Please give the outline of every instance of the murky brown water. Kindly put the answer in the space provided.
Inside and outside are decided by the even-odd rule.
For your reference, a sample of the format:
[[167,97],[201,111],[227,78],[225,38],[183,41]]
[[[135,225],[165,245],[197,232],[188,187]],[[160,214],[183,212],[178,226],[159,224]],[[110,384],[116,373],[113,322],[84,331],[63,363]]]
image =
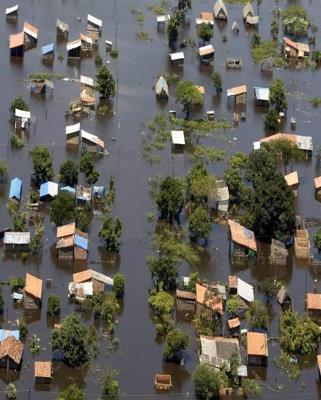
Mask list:
[[[169,149],[163,152],[163,163],[152,166],[147,165],[139,154],[141,143],[141,123],[155,114],[160,108],[155,99],[153,91],[154,77],[163,72],[172,70],[168,62],[168,51],[165,35],[156,33],[156,16],[146,7],[151,3],[145,0],[99,1],[69,0],[24,0],[19,6],[19,20],[17,26],[6,23],[2,15],[0,26],[0,70],[2,74],[0,97],[1,142],[0,157],[9,161],[11,178],[17,176],[23,179],[23,200],[27,199],[31,167],[28,151],[34,144],[46,144],[53,153],[55,172],[65,158],[77,159],[77,152],[67,152],[64,130],[65,124],[64,112],[67,104],[79,95],[79,85],[73,82],[57,81],[53,96],[49,95],[44,99],[31,98],[25,80],[31,71],[55,71],[71,78],[79,78],[80,74],[94,76],[96,69],[92,59],[83,60],[80,66],[57,60],[57,54],[66,52],[64,43],[58,43],[53,69],[41,63],[40,47],[55,38],[55,22],[57,17],[70,24],[70,40],[75,39],[84,28],[87,12],[103,19],[103,32],[99,49],[105,60],[104,40],[118,41],[119,59],[110,63],[118,81],[118,96],[113,105],[118,114],[112,118],[93,116],[82,121],[82,128],[98,135],[107,142],[111,156],[97,159],[96,165],[101,175],[99,184],[107,185],[110,175],[116,175],[116,194],[115,213],[121,217],[125,225],[120,255],[115,265],[106,261],[106,255],[98,242],[99,215],[95,215],[90,230],[90,251],[89,264],[99,271],[112,275],[119,270],[126,274],[126,296],[116,332],[120,345],[118,351],[109,351],[107,338],[101,338],[99,356],[87,371],[69,369],[57,364],[51,390],[34,386],[33,361],[51,359],[50,340],[50,329],[52,322],[47,319],[44,306],[39,314],[26,315],[30,335],[37,334],[41,339],[42,352],[34,358],[25,347],[23,367],[19,374],[7,375],[6,371],[0,371],[0,390],[4,390],[6,382],[14,381],[21,399],[32,399],[54,399],[58,391],[64,388],[72,377],[85,389],[87,399],[96,399],[99,395],[99,376],[108,367],[117,368],[123,396],[140,399],[156,397],[153,385],[154,373],[163,371],[172,374],[174,385],[171,398],[194,398],[191,375],[197,363],[197,345],[191,324],[179,322],[190,334],[193,340],[186,354],[185,367],[162,363],[162,344],[155,341],[155,328],[150,318],[147,299],[151,281],[145,261],[155,224],[146,222],[146,213],[151,210],[155,211],[155,205],[148,192],[147,178],[154,174],[185,174],[190,167],[188,159],[180,155],[171,158]],[[193,48],[186,49],[184,71],[179,72],[180,76],[205,86],[207,93],[204,111],[214,108],[217,115],[232,119],[233,107],[227,107],[225,88],[246,83],[249,91],[246,122],[241,122],[237,128],[210,139],[206,143],[225,148],[230,152],[239,151],[250,152],[253,141],[263,136],[263,112],[252,105],[251,87],[268,84],[271,78],[261,74],[250,58],[251,32],[244,29],[241,14],[242,6],[229,6],[230,20],[226,27],[214,27],[215,69],[223,74],[224,91],[221,98],[213,97],[210,82],[211,67],[200,67]],[[303,311],[305,292],[313,289],[313,280],[319,276],[307,265],[293,260],[285,267],[273,267],[261,265],[246,269],[237,269],[229,264],[226,228],[214,224],[212,236],[199,271],[208,279],[226,280],[231,271],[253,283],[271,273],[287,283],[297,309]],[[67,286],[71,276],[80,266],[59,266],[51,248],[55,241],[55,227],[46,216],[46,248],[41,262],[30,260],[24,263],[18,258],[3,258],[0,278],[5,281],[12,275],[23,275],[27,271],[54,282],[51,289],[45,288],[43,304],[50,293],[58,293],[62,299],[62,317],[78,308],[68,303]],[[308,69],[304,71],[288,70],[275,70],[273,76],[284,78],[289,95],[289,109],[286,129],[290,129],[290,117],[297,117],[297,133],[313,136],[315,148],[321,143],[319,135],[320,120],[318,111],[311,108],[309,98],[320,95],[320,72]],[[278,347],[271,342],[268,368],[254,370],[263,380],[263,399],[300,398],[319,399],[321,388],[314,356],[311,362],[304,361],[304,370],[298,382],[290,382],[274,367],[273,359],[278,353]],[[36,123],[29,136],[27,145],[21,151],[12,151],[8,145],[12,129],[8,120],[8,110],[12,99],[20,95],[29,101],[32,114],[36,116]],[[309,217],[319,217],[320,204],[314,200],[313,177],[321,173],[314,158],[310,163],[292,166],[299,171],[300,182],[297,213]],[[26,53],[22,63],[10,62],[7,41],[9,34],[19,31],[26,20],[39,28],[39,46]],[[270,35],[272,1],[264,0],[260,8],[261,21],[259,31],[265,39]],[[22,311],[13,309],[8,287],[4,286],[5,310],[2,326],[8,329]],[[194,18],[202,11],[212,9],[212,1],[194,1],[187,36],[195,38]],[[306,6],[316,25],[321,20],[320,3],[315,1],[291,1]],[[225,71],[225,60],[227,56],[243,57],[242,71]],[[1,211],[1,227],[11,223],[5,207],[9,187],[1,187],[3,205]],[[273,303],[270,336],[278,336],[279,307]],[[144,28],[140,27],[130,10],[133,4],[143,10],[145,15]],[[147,43],[136,40],[135,35],[140,29],[149,32],[153,40]],[[235,37],[231,31],[231,24],[235,19],[239,22],[241,33]],[[223,172],[225,164],[210,166],[211,171],[218,176]],[[273,389],[276,382],[284,384],[286,388],[278,394]],[[166,108],[180,110],[172,96]],[[1,10],[12,4],[7,0],[1,3]],[[190,273],[189,266],[183,265],[181,273]],[[228,35],[227,43],[222,42],[222,35]],[[160,399],[169,396],[157,394]],[[81,23],[75,19],[82,15]]]

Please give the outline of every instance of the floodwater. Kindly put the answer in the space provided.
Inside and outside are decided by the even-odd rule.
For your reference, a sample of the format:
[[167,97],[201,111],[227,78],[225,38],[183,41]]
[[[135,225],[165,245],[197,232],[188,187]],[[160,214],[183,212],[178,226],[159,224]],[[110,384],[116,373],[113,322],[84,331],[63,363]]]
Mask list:
[[[161,109],[154,96],[153,85],[159,73],[171,71],[206,87],[206,101],[204,111],[214,109],[217,116],[232,120],[234,108],[226,104],[225,88],[247,83],[248,90],[247,117],[236,129],[216,134],[204,143],[226,149],[231,154],[236,151],[251,152],[252,142],[264,136],[262,110],[255,107],[252,101],[252,86],[267,86],[272,77],[261,74],[259,67],[253,64],[250,54],[251,31],[244,29],[240,5],[229,6],[229,23],[225,26],[214,26],[215,69],[223,75],[223,95],[214,97],[210,77],[213,67],[200,67],[195,48],[185,48],[185,67],[180,70],[170,68],[165,34],[157,33],[155,15],[147,8],[151,1],[51,0],[25,0],[19,4],[19,19],[17,25],[6,23],[3,15],[4,9],[12,4],[7,0],[1,2],[2,18],[0,25],[0,64],[1,78],[0,105],[1,135],[0,158],[9,161],[11,178],[18,176],[23,179],[23,203],[27,198],[32,167],[28,151],[36,144],[45,144],[52,152],[56,174],[61,162],[67,158],[78,159],[78,153],[67,150],[64,131],[66,123],[64,113],[69,102],[79,96],[79,83],[70,81],[56,81],[54,92],[44,98],[30,97],[26,80],[30,72],[52,71],[77,80],[81,74],[95,76],[96,70],[93,59],[84,59],[80,65],[57,60],[58,53],[66,54],[64,42],[57,44],[55,61],[51,67],[41,63],[40,47],[56,38],[55,23],[57,17],[70,25],[70,40],[76,39],[85,28],[87,12],[103,19],[103,31],[100,43],[100,52],[104,60],[111,59],[105,54],[104,40],[111,40],[119,50],[119,59],[111,61],[110,65],[118,82],[118,94],[113,105],[115,113],[113,117],[91,117],[81,120],[82,128],[96,134],[107,143],[110,155],[96,159],[96,166],[100,173],[98,184],[107,185],[112,174],[116,179],[116,198],[114,211],[124,222],[121,252],[115,263],[111,263],[98,240],[100,217],[97,213],[91,223],[89,265],[101,272],[111,275],[120,270],[126,277],[126,294],[116,330],[120,343],[118,350],[109,350],[107,338],[100,338],[100,353],[88,370],[69,369],[59,364],[55,365],[54,380],[50,387],[34,387],[33,360],[51,360],[50,340],[52,321],[47,319],[45,305],[39,313],[26,313],[29,335],[35,334],[40,337],[41,351],[37,356],[30,355],[26,341],[23,365],[19,374],[9,374],[5,371],[0,372],[0,397],[4,398],[5,385],[10,381],[14,382],[19,393],[19,399],[54,399],[72,378],[85,390],[87,399],[97,399],[100,394],[99,378],[107,367],[118,369],[122,395],[133,399],[194,398],[192,373],[197,363],[197,342],[190,323],[177,322],[191,334],[191,344],[186,353],[184,366],[162,363],[162,343],[155,340],[155,329],[151,319],[147,300],[151,281],[145,259],[150,250],[150,241],[157,222],[147,222],[146,213],[152,211],[156,212],[155,205],[149,194],[147,179],[154,174],[182,176],[190,167],[190,160],[182,155],[171,156],[169,147],[163,151],[163,162],[152,166],[147,165],[139,153],[144,129],[141,125]],[[214,225],[212,235],[199,267],[200,274],[210,280],[226,280],[231,272],[254,284],[266,276],[273,275],[288,285],[296,309],[304,311],[304,293],[313,290],[313,280],[318,289],[318,271],[313,270],[305,263],[297,263],[292,254],[287,266],[272,267],[266,264],[239,269],[229,264],[226,227]],[[44,279],[52,279],[52,288],[44,287],[43,305],[50,293],[60,294],[62,301],[62,317],[80,308],[68,303],[67,286],[73,273],[85,265],[59,265],[53,251],[55,240],[55,227],[46,215],[45,249],[42,259],[22,262],[19,257],[3,257],[0,278],[4,282],[12,275],[22,276],[28,271]],[[298,134],[313,136],[315,149],[321,142],[319,135],[320,121],[318,110],[312,109],[308,99],[320,95],[319,71],[309,69],[298,71],[294,69],[275,70],[272,76],[284,78],[288,93],[289,107],[285,130],[290,131],[290,117],[296,117]],[[291,382],[275,368],[273,360],[278,354],[277,342],[269,342],[269,367],[249,371],[262,377],[263,389],[262,399],[300,398],[319,399],[321,391],[315,357],[303,361],[303,373],[297,382]],[[20,151],[11,150],[8,145],[12,132],[8,109],[13,98],[21,95],[29,102],[32,115],[36,117],[25,147]],[[321,174],[316,159],[312,158],[310,162],[292,166],[299,172],[300,183],[296,213],[308,217],[319,217],[320,205],[314,198],[313,177]],[[22,63],[10,61],[7,40],[9,34],[21,31],[24,20],[39,27],[38,47],[26,52]],[[2,327],[10,328],[23,311],[13,308],[8,286],[3,285],[5,304]],[[172,374],[174,387],[170,395],[156,394],[153,385],[154,373],[163,372]],[[269,38],[273,1],[263,0],[260,9],[261,21],[258,33],[264,38]],[[194,20],[200,11],[212,10],[213,1],[194,1],[185,35],[196,40]],[[321,13],[318,1],[291,1],[291,4],[304,4],[316,24],[320,21]],[[10,225],[6,204],[9,187],[2,184],[1,228]],[[225,71],[225,61],[228,56],[242,57],[244,67],[239,71]],[[270,336],[278,337],[279,306],[272,302]],[[130,9],[135,5],[146,15],[142,28]],[[148,31],[153,41],[138,41],[135,34],[141,30]],[[222,163],[208,167],[217,176],[221,176],[226,165]],[[175,109],[182,116],[180,108],[172,95],[165,109]],[[231,30],[231,24],[235,19],[240,24],[240,34],[235,37]],[[191,268],[184,264],[180,271],[183,275],[191,272]],[[284,385],[284,389],[277,393],[278,385]],[[225,43],[221,40],[224,34],[229,40]],[[286,2],[280,1],[279,6],[284,7]],[[317,33],[317,47],[321,36]]]

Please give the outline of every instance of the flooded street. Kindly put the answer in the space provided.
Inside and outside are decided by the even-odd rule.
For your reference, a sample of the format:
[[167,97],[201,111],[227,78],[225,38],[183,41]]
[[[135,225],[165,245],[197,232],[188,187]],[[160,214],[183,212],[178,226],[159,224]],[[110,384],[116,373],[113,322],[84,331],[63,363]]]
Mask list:
[[[315,151],[321,145],[320,126],[320,110],[312,107],[310,99],[321,94],[320,71],[309,67],[303,70],[289,69],[274,69],[273,75],[264,75],[253,62],[250,51],[252,30],[245,29],[242,18],[242,5],[228,5],[229,23],[219,28],[215,22],[212,42],[215,49],[214,66],[200,66],[195,47],[186,47],[184,69],[170,66],[166,34],[157,31],[156,16],[148,7],[153,0],[90,0],[22,0],[17,25],[6,23],[3,10],[13,4],[7,0],[1,2],[0,43],[0,69],[1,73],[0,110],[1,132],[0,159],[9,161],[9,183],[0,185],[1,203],[1,231],[12,223],[6,207],[10,180],[16,176],[23,180],[22,204],[26,203],[30,189],[31,159],[28,151],[38,144],[46,145],[52,154],[56,177],[61,163],[66,159],[79,160],[79,153],[66,147],[65,126],[73,123],[64,117],[69,102],[79,97],[79,81],[56,80],[53,94],[47,93],[45,97],[30,96],[28,74],[35,72],[53,72],[77,80],[81,74],[94,77],[97,72],[94,57],[83,59],[80,64],[67,62],[65,42],[56,42],[56,19],[61,19],[70,25],[69,40],[75,40],[85,30],[87,12],[103,20],[103,28],[98,49],[104,61],[108,60],[118,87],[118,93],[113,102],[114,116],[90,116],[81,120],[81,127],[105,141],[110,156],[97,157],[95,165],[100,174],[97,184],[107,186],[111,175],[116,179],[116,196],[113,214],[123,220],[122,249],[113,264],[98,239],[102,214],[95,212],[89,231],[90,246],[88,266],[111,277],[118,271],[126,275],[126,291],[114,336],[121,340],[118,349],[112,350],[106,337],[100,337],[100,353],[87,370],[68,368],[61,363],[55,363],[53,383],[49,386],[35,386],[33,360],[50,360],[52,356],[50,341],[54,321],[46,316],[47,297],[53,293],[61,296],[61,318],[73,311],[77,311],[88,324],[94,322],[81,313],[79,306],[68,302],[68,286],[73,273],[85,269],[86,263],[60,264],[55,253],[56,229],[46,212],[44,237],[46,250],[40,260],[31,258],[23,262],[19,256],[5,255],[2,245],[0,281],[7,281],[12,276],[24,276],[27,271],[45,280],[52,280],[51,288],[44,284],[42,310],[36,313],[13,307],[9,285],[2,285],[5,304],[1,328],[8,329],[15,325],[17,318],[24,313],[28,325],[29,337],[34,334],[40,337],[41,352],[35,356],[30,353],[26,340],[22,368],[18,374],[0,370],[0,398],[5,398],[4,390],[8,382],[14,382],[18,392],[18,399],[46,400],[56,399],[58,392],[66,387],[72,378],[85,391],[86,399],[97,399],[100,395],[100,377],[107,368],[118,369],[121,392],[124,398],[140,399],[195,398],[192,374],[198,362],[198,344],[193,325],[176,316],[176,324],[191,334],[191,343],[186,352],[184,366],[162,362],[163,342],[157,341],[148,303],[149,289],[153,286],[145,257],[151,252],[151,240],[158,221],[148,222],[145,214],[151,211],[157,216],[156,205],[149,192],[148,178],[155,175],[184,176],[192,165],[187,154],[172,155],[169,143],[161,153],[162,163],[149,165],[140,154],[147,121],[160,111],[176,110],[178,117],[184,117],[180,104],[175,104],[174,85],[170,85],[170,97],[165,107],[157,102],[153,88],[158,75],[165,72],[172,72],[205,87],[205,104],[199,116],[203,116],[207,110],[215,110],[215,116],[232,122],[234,106],[227,104],[226,88],[246,84],[248,89],[246,119],[233,129],[215,133],[203,140],[204,144],[226,150],[229,156],[238,151],[249,153],[253,148],[253,143],[264,136],[264,111],[253,104],[253,86],[267,86],[271,80],[280,77],[285,81],[289,104],[284,132],[290,132],[290,118],[296,117],[296,133],[313,137]],[[253,285],[267,276],[275,276],[287,285],[297,311],[304,311],[305,292],[312,292],[315,286],[320,294],[321,271],[295,259],[292,249],[287,266],[263,264],[240,268],[231,265],[229,261],[227,227],[213,223],[212,234],[198,269],[203,278],[226,282],[232,272]],[[302,359],[302,373],[297,381],[291,381],[275,367],[273,360],[279,353],[278,340],[269,341],[269,360],[267,368],[249,368],[250,373],[257,374],[262,380],[262,399],[321,399],[321,388],[315,356]],[[298,171],[300,181],[297,200],[297,215],[319,219],[321,204],[315,200],[313,178],[321,174],[321,167],[313,154],[311,161],[291,164],[293,169]],[[13,127],[8,118],[11,100],[20,95],[26,100],[35,119],[25,145],[20,151],[9,148]],[[27,52],[21,62],[10,61],[7,37],[20,31],[25,20],[39,28],[38,46]],[[197,41],[195,19],[201,11],[212,11],[213,1],[193,0],[184,35]],[[269,40],[274,2],[263,0],[260,9],[259,35]],[[154,374],[163,372],[172,374],[173,390],[168,394],[155,393]],[[298,1],[288,2],[303,5],[317,25],[321,20],[321,9],[318,0]],[[269,337],[278,337],[280,307],[274,299],[270,307],[272,321],[268,331]],[[41,62],[41,46],[52,41],[56,43],[55,59],[51,67]],[[223,80],[223,93],[217,97],[210,81],[213,70],[220,72]],[[226,57],[242,57],[242,70],[225,70]],[[104,40],[110,40],[119,51],[119,57],[113,60],[105,50]],[[223,162],[209,165],[209,172],[221,177],[227,164]],[[144,24],[140,26],[131,10],[134,5],[144,12]],[[240,24],[240,34],[235,36],[230,27],[235,19]],[[136,34],[140,31],[148,32],[152,40],[138,40]],[[182,264],[180,276],[193,272],[188,264]],[[317,32],[316,49],[320,48],[321,32]],[[283,9],[287,1],[279,1],[279,6]],[[315,230],[308,227],[311,239]],[[57,60],[60,53],[66,58],[61,61]],[[186,223],[186,216],[182,215],[181,222]],[[221,40],[226,34],[227,42]]]

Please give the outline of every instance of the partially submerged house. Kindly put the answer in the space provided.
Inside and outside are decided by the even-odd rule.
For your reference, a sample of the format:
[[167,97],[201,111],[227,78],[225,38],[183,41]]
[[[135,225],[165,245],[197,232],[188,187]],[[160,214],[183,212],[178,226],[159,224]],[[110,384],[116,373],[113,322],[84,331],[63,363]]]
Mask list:
[[235,87],[228,89],[227,88],[227,92],[228,102],[229,102],[233,100],[237,104],[246,104],[247,98],[247,89],[246,85],[241,85],[236,87]]
[[295,233],[294,239],[294,243],[295,255],[297,258],[302,259],[309,260],[310,258],[310,244],[308,231],[305,229],[297,229]]
[[99,137],[84,130],[81,130],[81,142],[82,148],[83,148],[90,152],[97,153],[104,153],[105,151],[105,146],[104,141],[99,138]]
[[182,52],[174,52],[176,53],[171,53],[169,54],[170,60],[172,64],[178,66],[182,66],[184,63],[184,53]]
[[234,338],[218,337],[212,337],[201,335],[200,338],[200,343],[201,347],[199,359],[200,363],[203,363],[211,366],[215,368],[220,368],[226,365],[229,371],[230,366],[229,361],[233,352],[237,351],[240,360],[240,352],[239,343],[238,339]]
[[234,221],[229,219],[228,222],[230,234],[230,241],[229,252],[233,257],[237,257],[242,258],[248,256],[256,256],[257,251],[257,247],[254,232],[246,228],[238,223]]
[[93,40],[91,37],[81,33],[80,35],[81,45],[81,51],[84,52],[91,52],[93,48]]
[[19,130],[20,129],[25,130],[23,129],[28,129],[30,125],[31,115],[30,111],[26,111],[15,108],[15,130]]
[[6,251],[28,251],[29,249],[30,240],[31,236],[30,232],[9,232],[9,231],[4,233],[4,237],[3,241],[4,245]]
[[88,297],[93,295],[93,283],[91,282],[78,283],[70,282],[68,286],[68,296],[71,297],[75,297],[76,301],[81,302],[85,300]]
[[88,234],[79,230],[76,230],[76,232],[74,236],[74,259],[77,260],[86,260],[88,256],[89,245]]
[[294,171],[284,176],[284,178],[289,188],[293,191],[296,196],[299,183],[299,179],[297,171]]
[[290,39],[286,37],[284,37],[284,56],[287,58],[293,58],[300,59],[304,58],[309,57],[310,53],[310,49],[308,44],[297,42],[295,42]]
[[227,320],[229,321],[228,322],[228,325],[230,333],[233,336],[237,336],[239,334],[240,326],[241,325],[240,321],[238,317]]
[[214,24],[214,18],[213,13],[209,12],[201,12],[199,18],[196,18],[195,23],[196,21],[196,25],[207,24],[211,26],[215,25]]
[[86,106],[90,107],[95,106],[96,102],[96,98],[94,92],[94,88],[95,86],[93,78],[84,75],[80,75],[80,98],[82,106]]
[[246,24],[250,26],[257,26],[259,22],[259,16],[256,16],[253,8],[251,3],[249,2],[244,6],[243,11],[243,19]]
[[80,143],[80,123],[77,123],[72,125],[66,126],[65,130],[66,136],[66,141],[68,145],[79,145]]
[[42,47],[42,55],[44,59],[53,59],[54,55],[54,43],[50,43]]
[[208,319],[212,319],[216,314],[223,315],[223,301],[221,295],[215,294],[213,289],[207,285],[203,284],[202,285],[197,283],[196,286],[196,315],[205,314]]
[[85,206],[91,202],[92,194],[92,189],[89,187],[85,187],[82,185],[77,185],[76,190],[76,202],[77,206]]
[[236,57],[238,58],[227,58],[226,61],[226,68],[231,69],[241,69],[242,67],[242,62],[241,58],[240,58]]
[[287,290],[285,286],[282,285],[277,294],[277,300],[279,304],[283,307],[284,306],[291,306],[292,304],[292,299]]
[[318,197],[321,193],[321,176],[314,178],[314,182],[315,192]]
[[47,182],[41,184],[40,187],[40,200],[44,201],[50,199],[52,199],[58,195],[58,189],[59,187],[57,183],[51,181],[47,181]]
[[224,0],[217,0],[215,4],[214,5],[214,15],[215,19],[220,20],[227,21],[228,17],[228,14],[227,9],[223,1]]
[[57,228],[57,235],[56,248],[59,260],[86,260],[88,256],[89,242],[88,238],[88,234],[79,230],[75,228],[75,223],[71,223],[58,227]]
[[18,4],[11,7],[7,8],[6,8],[5,12],[6,18],[8,21],[16,21],[18,17]]
[[168,86],[167,82],[163,76],[160,76],[157,81],[155,85],[155,93],[158,98],[162,98],[167,99],[168,97]]
[[23,29],[25,40],[27,42],[36,44],[38,39],[38,28],[27,22],[25,22],[24,25]]
[[180,131],[172,130],[171,133],[172,144],[173,148],[177,149],[181,149],[184,148],[185,144],[185,138],[184,131]]
[[209,190],[208,197],[208,204],[209,208],[216,211],[220,214],[225,214],[228,212],[229,200],[229,191],[227,186],[224,181],[221,180],[216,182],[215,186]]
[[41,307],[42,292],[43,282],[42,280],[28,273],[26,273],[24,292],[24,308],[27,309],[37,309]]
[[99,19],[89,14],[87,16],[87,26],[86,30],[88,35],[93,39],[95,43],[98,43],[99,36],[101,35],[102,29],[102,20]]
[[313,293],[307,293],[306,296],[306,309],[310,314],[311,312],[312,316],[317,317],[321,316],[321,294]]
[[182,311],[194,313],[195,312],[195,308],[196,294],[192,292],[189,291],[176,289],[176,302],[177,310]]
[[0,342],[0,368],[4,368],[14,370],[19,370],[21,365],[23,352],[23,344],[13,336],[9,336],[4,340]]
[[267,334],[263,333],[253,332],[247,332],[247,364],[257,366],[267,366],[268,355],[268,351]]
[[241,309],[244,306],[248,307],[248,304],[254,301],[254,287],[240,278],[237,278],[237,294],[239,298],[242,302],[240,305]]
[[56,23],[56,27],[57,35],[64,36],[64,37],[68,37],[69,31],[69,25],[58,19],[57,19]]
[[154,385],[156,390],[168,390],[172,389],[172,384],[171,375],[167,374],[155,374]]
[[201,64],[208,64],[212,61],[214,60],[214,56],[215,52],[214,48],[212,44],[210,44],[199,48],[198,51],[199,56]]
[[50,361],[35,361],[34,366],[34,375],[36,383],[41,384],[47,384],[51,382],[52,378],[52,362]]
[[254,95],[255,101],[258,106],[263,106],[267,107],[269,106],[270,98],[270,91],[268,87],[254,87]]
[[76,283],[92,282],[93,286],[93,293],[105,292],[105,286],[107,285],[111,287],[113,286],[113,279],[109,277],[108,276],[98,272],[91,269],[88,269],[81,272],[75,273],[73,275],[73,282]]
[[18,205],[20,202],[22,190],[22,181],[21,179],[16,177],[17,178],[12,179],[10,185],[9,198],[10,200],[16,202]]
[[33,94],[42,94],[46,93],[46,83],[44,79],[34,79],[30,80],[30,93]]
[[10,35],[9,40],[10,57],[23,57],[24,53],[25,46],[24,43],[24,32],[20,32],[20,33]]
[[170,15],[158,15],[157,17],[156,15],[157,27],[158,30],[166,28],[165,27],[165,23],[170,20]]
[[76,192],[75,188],[72,187],[67,185],[67,186],[62,187],[61,186],[60,191],[65,191],[71,194],[75,197],[76,193]]
[[272,239],[271,244],[271,249],[270,258],[271,264],[282,265],[286,265],[287,258],[288,254],[288,251],[284,243],[275,239]]
[[258,142],[254,142],[254,149],[259,149],[262,142],[263,143],[267,143],[274,140],[284,139],[294,143],[298,146],[299,149],[305,151],[308,156],[311,156],[313,149],[313,138],[310,136],[303,136],[294,134],[284,133],[280,133],[280,132],[270,136],[262,138]]
[[67,43],[66,45],[68,57],[70,59],[80,59],[81,57],[81,40],[80,38],[73,41]]

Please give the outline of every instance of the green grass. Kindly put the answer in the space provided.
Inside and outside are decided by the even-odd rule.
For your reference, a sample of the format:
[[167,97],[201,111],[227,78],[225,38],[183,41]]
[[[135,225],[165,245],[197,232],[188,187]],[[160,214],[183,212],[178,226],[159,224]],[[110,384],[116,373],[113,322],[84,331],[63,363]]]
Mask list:
[[260,44],[256,45],[252,48],[252,55],[255,62],[259,62],[264,60],[270,57],[276,58],[278,55],[279,50],[278,43],[279,42],[273,41],[262,41]]

